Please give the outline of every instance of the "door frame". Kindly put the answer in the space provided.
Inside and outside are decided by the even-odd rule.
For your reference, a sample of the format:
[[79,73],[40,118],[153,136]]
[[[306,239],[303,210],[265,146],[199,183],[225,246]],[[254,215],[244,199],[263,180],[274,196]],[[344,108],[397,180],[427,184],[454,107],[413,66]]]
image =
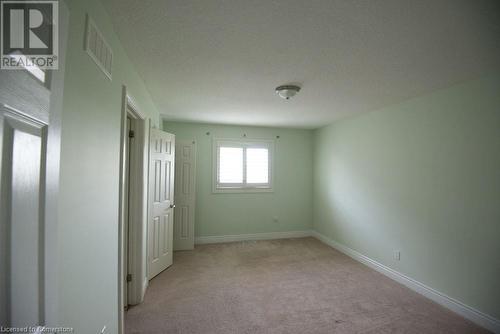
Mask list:
[[45,322],[46,326],[56,326],[59,322],[59,297],[59,259],[60,255],[58,231],[59,230],[58,219],[60,168],[61,139],[64,92],[64,84],[66,57],[68,42],[70,13],[66,0],[59,0],[59,69],[55,71],[50,71],[49,80],[51,93],[49,117],[49,127],[47,135],[47,149],[45,184],[46,188],[45,199],[45,292]]
[[[131,95],[127,92],[127,87],[123,84],[122,93],[121,132],[120,149],[119,213],[118,264],[118,295],[119,333],[124,333],[124,308],[129,305],[134,305],[143,301],[147,280],[145,276],[146,261],[145,261],[147,214],[148,148],[148,135],[149,123],[145,114],[141,112]],[[129,167],[129,178],[126,175],[125,147],[125,143],[130,139],[127,130],[127,117],[132,119],[134,131],[134,141],[129,148],[132,158]],[[123,279],[125,274],[131,274],[131,280],[125,286]],[[129,190],[128,195],[124,192],[126,179],[130,180],[128,186]],[[128,226],[125,226],[125,215],[129,215]],[[125,228],[128,228],[128,240],[125,240]],[[125,293],[127,294],[128,305],[124,305]],[[128,254],[124,254],[125,248],[127,242]],[[124,273],[124,268],[128,268],[128,273]],[[128,199],[130,205],[125,205]],[[124,261],[128,261],[126,267]],[[125,211],[128,206],[128,212]]]

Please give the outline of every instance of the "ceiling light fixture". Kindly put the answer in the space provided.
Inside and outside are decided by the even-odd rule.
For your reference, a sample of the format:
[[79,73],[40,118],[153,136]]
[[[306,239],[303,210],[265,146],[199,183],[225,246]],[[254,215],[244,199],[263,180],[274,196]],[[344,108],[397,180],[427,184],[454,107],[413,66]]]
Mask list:
[[276,88],[275,91],[280,97],[286,100],[288,100],[292,97],[294,96],[300,91],[301,87],[294,85],[283,85]]

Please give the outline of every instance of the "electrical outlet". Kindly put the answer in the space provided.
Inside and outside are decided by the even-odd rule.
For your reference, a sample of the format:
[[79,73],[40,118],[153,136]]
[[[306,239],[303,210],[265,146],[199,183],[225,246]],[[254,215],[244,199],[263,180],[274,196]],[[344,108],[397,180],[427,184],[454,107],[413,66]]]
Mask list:
[[399,250],[395,250],[394,253],[394,259],[398,261],[400,261],[400,252]]

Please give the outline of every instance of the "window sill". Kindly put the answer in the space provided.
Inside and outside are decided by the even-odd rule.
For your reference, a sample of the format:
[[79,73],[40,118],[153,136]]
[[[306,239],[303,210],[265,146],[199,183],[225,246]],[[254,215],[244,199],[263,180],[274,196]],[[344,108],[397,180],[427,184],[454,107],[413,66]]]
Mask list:
[[234,193],[270,193],[274,192],[273,188],[262,188],[254,187],[256,188],[248,187],[229,187],[225,188],[213,188],[211,192],[215,194]]

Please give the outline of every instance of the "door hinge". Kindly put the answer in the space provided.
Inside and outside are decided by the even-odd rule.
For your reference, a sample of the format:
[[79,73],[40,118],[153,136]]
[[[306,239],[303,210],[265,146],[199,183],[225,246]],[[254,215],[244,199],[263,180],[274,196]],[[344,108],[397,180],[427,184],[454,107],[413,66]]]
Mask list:
[[132,275],[131,274],[127,274],[126,279],[127,282],[131,282],[132,280]]
[[129,130],[129,138],[134,138],[135,136],[135,134],[133,130]]

